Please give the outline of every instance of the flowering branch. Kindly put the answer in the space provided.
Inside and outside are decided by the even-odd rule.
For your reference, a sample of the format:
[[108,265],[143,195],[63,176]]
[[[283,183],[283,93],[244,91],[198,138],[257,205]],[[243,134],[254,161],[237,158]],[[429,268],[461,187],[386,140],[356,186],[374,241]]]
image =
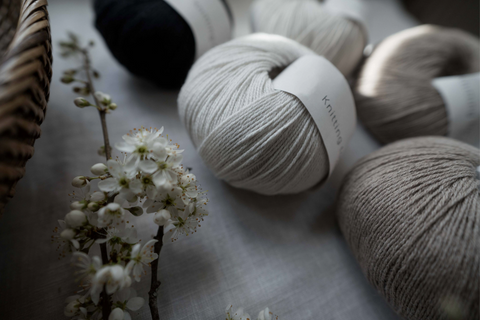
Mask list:
[[[84,92],[91,94],[94,100],[100,116],[104,141],[104,148],[107,162],[111,157],[111,148],[109,142],[108,130],[106,120],[106,114],[108,109],[100,103],[99,99],[102,95],[96,92],[94,86],[91,74],[92,73],[89,52],[87,47],[84,48],[80,47],[78,39],[74,34],[70,34],[70,41],[67,46],[72,53],[77,52],[83,56],[83,68],[84,68],[87,80],[86,81],[75,79],[74,80],[85,84]],[[111,309],[109,301],[110,299],[105,290],[102,293],[103,308],[102,309],[103,318],[106,319],[110,316]],[[101,254],[103,264],[107,264],[109,260],[106,243],[100,244]],[[81,104],[85,105],[84,99],[80,98]],[[89,46],[93,46],[93,42],[91,41]],[[98,72],[95,72],[95,76],[98,77]],[[72,79],[66,79],[67,83]]]
[[[198,189],[195,175],[184,169],[181,163],[183,158],[178,144],[172,144],[168,137],[162,136],[163,128],[157,129],[135,128],[125,135],[122,142],[115,144],[116,149],[125,154],[123,159],[112,160],[105,115],[118,107],[108,95],[94,90],[93,79],[99,76],[91,67],[88,47],[81,48],[77,36],[70,34],[70,39],[59,44],[64,50],[62,56],[82,55],[82,67],[65,71],[61,82],[68,83],[80,83],[84,87],[73,87],[74,92],[87,96],[92,95],[94,104],[81,97],[74,99],[75,105],[80,108],[94,107],[99,111],[104,135],[103,154],[108,162],[95,164],[90,169],[94,176],[76,176],[71,184],[80,190],[82,194],[71,193],[77,200],[71,203],[71,211],[59,222],[60,226],[54,229],[53,240],[59,243],[60,256],[65,257],[68,252],[72,252],[73,260],[78,269],[80,285],[79,294],[68,298],[64,314],[75,319],[118,320],[131,318],[128,311],[136,311],[144,305],[145,300],[138,296],[131,286],[134,282],[139,282],[146,273],[144,266],[152,266],[152,284],[149,294],[149,303],[153,319],[159,319],[156,295],[161,282],[157,280],[158,258],[165,239],[175,240],[181,235],[188,235],[195,232],[199,224],[208,213],[205,208],[208,201],[204,193]],[[156,237],[142,246],[132,221],[143,215],[144,211],[154,214],[153,222],[159,226]],[[101,258],[97,256],[89,257],[89,251],[95,243],[101,247]],[[86,81],[75,77],[79,69],[86,72]],[[97,184],[98,191],[90,192],[92,184]]]

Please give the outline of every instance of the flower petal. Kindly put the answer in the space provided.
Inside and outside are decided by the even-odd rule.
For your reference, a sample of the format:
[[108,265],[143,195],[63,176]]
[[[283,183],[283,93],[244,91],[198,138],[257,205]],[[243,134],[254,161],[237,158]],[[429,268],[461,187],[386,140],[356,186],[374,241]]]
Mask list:
[[145,301],[143,298],[139,297],[136,297],[129,299],[126,305],[129,310],[136,311],[138,310],[144,305]]
[[138,194],[143,192],[143,186],[142,182],[138,179],[135,180],[129,183],[129,188],[134,194]]
[[147,173],[151,173],[155,172],[158,168],[158,166],[154,161],[150,160],[144,160],[139,162],[139,167],[143,172]]
[[135,146],[126,142],[120,141],[122,142],[119,142],[115,143],[115,148],[120,151],[131,153],[132,152],[136,150]]
[[155,186],[160,187],[164,185],[167,181],[167,177],[164,171],[161,171],[156,173],[152,176],[152,180],[155,185]]
[[112,178],[109,178],[99,182],[98,185],[99,189],[106,192],[115,191],[119,186],[119,185],[116,179]]
[[115,308],[110,314],[108,320],[124,320],[124,311],[120,308]]

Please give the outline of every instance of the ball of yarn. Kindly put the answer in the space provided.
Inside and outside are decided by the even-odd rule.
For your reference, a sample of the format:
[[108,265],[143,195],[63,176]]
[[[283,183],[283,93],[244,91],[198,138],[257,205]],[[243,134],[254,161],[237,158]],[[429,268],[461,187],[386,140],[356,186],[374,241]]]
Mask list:
[[337,202],[337,215],[342,232],[368,280],[399,314],[410,320],[439,319],[479,319],[480,249],[480,204],[479,177],[476,170],[480,163],[480,149],[445,137],[425,137],[403,140],[389,145],[360,160],[345,178]]
[[[196,49],[194,35],[188,23],[166,2],[162,0],[94,0],[95,17],[95,25],[103,37],[111,52],[118,61],[132,73],[138,76],[149,80],[165,88],[179,88],[183,83],[194,61]],[[227,6],[224,0],[221,1]]]
[[367,128],[379,141],[386,143],[405,138],[430,135],[446,135],[448,131],[448,117],[444,102],[439,93],[432,85],[432,79],[439,77],[472,73],[479,71],[479,65],[480,43],[477,38],[463,31],[429,25],[424,25],[402,31],[387,38],[376,47],[371,55],[366,61],[360,73],[355,90],[355,97],[358,115],[360,119]]
[[310,48],[330,61],[345,75],[349,75],[358,64],[362,57],[364,48],[367,43],[367,36],[364,28],[356,22],[346,17],[331,14],[319,0],[258,0],[253,3],[251,10],[251,23],[254,31],[281,35],[294,40]]
[[212,49],[205,54],[194,64],[179,95],[178,102],[180,117],[200,155],[209,168],[220,178],[237,187],[251,190],[264,194],[296,193],[310,188],[324,179],[328,175],[329,166],[327,154],[320,134],[310,114],[298,98],[282,91],[275,90],[272,83],[273,74],[286,67],[302,56],[314,54],[314,52],[292,40],[277,35],[255,34],[231,41]]

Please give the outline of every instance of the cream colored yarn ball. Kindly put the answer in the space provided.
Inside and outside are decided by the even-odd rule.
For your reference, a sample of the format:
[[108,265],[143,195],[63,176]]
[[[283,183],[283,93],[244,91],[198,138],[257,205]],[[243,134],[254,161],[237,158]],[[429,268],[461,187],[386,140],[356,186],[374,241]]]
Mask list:
[[480,164],[480,149],[445,137],[425,137],[403,140],[389,145],[361,159],[345,178],[339,196],[336,211],[341,229],[365,275],[371,283],[400,315],[410,320],[445,319],[479,320],[480,250],[480,203],[479,178],[477,168]]
[[310,48],[318,54],[323,56],[330,61],[346,76],[352,72],[362,58],[364,49],[367,43],[367,35],[365,29],[355,21],[343,16],[334,15],[327,10],[322,2],[317,0],[257,0],[251,5],[251,24],[254,31],[281,35],[294,40]]
[[311,50],[287,38],[275,35],[255,34],[231,41],[212,49],[202,56],[193,66],[179,95],[178,102],[180,117],[200,155],[206,164],[216,176],[234,186],[269,195],[278,194],[297,193],[308,189],[324,180],[329,172],[328,157],[318,129],[309,113],[299,99],[292,95],[274,89],[272,82],[273,75],[302,56],[314,54]]
[[419,136],[434,135],[444,136],[448,134],[448,117],[444,102],[437,90],[432,85],[432,80],[437,77],[472,73],[480,71],[480,43],[477,38],[463,31],[429,25],[423,25],[402,31],[387,38],[376,47],[371,55],[365,62],[360,73],[355,90],[355,97],[358,115],[361,121],[378,140],[384,143],[392,142],[400,139]]

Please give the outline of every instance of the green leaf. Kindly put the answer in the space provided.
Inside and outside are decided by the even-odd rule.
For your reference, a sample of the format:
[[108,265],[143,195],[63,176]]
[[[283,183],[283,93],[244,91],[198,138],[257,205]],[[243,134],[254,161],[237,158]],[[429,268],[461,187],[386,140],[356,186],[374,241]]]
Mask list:
[[133,214],[135,216],[141,216],[143,213],[143,209],[140,207],[136,206],[136,207],[127,208],[127,210]]

